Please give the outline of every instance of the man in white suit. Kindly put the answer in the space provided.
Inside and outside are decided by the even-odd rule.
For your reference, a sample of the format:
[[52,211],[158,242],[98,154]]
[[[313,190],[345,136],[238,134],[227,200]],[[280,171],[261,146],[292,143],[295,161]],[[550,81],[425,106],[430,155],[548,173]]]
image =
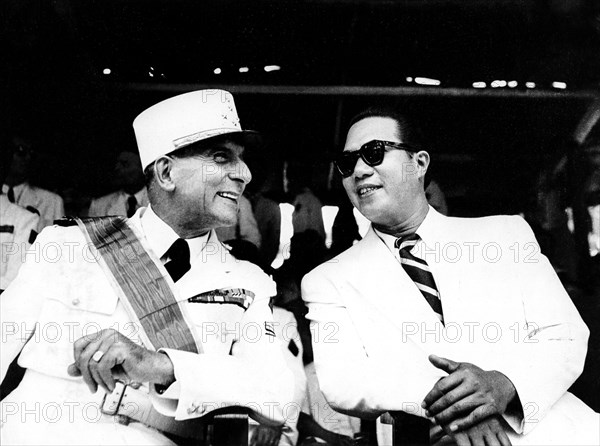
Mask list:
[[316,369],[325,396],[336,410],[364,417],[377,416],[388,411],[400,411],[429,419],[431,443],[484,444],[599,444],[600,417],[567,390],[583,370],[589,332],[546,258],[541,253],[531,230],[520,217],[502,216],[471,219],[444,217],[427,204],[424,179],[430,159],[412,123],[393,110],[370,109],[353,118],[342,155],[335,161],[352,204],[373,223],[366,237],[351,248],[304,276],[301,293],[309,308],[307,317],[311,319]]
[[98,444],[173,445],[172,439],[186,443],[203,444],[203,424],[192,421],[219,408],[244,405],[258,421],[278,426],[284,424],[284,406],[292,400],[293,382],[274,336],[269,299],[276,291],[274,282],[254,265],[234,259],[218,240],[213,229],[235,221],[239,197],[252,177],[243,159],[244,150],[256,141],[256,134],[241,129],[232,96],[223,90],[201,90],[166,99],[141,113],[133,123],[141,158],[147,174],[150,206],[139,210],[131,219],[116,217],[69,221],[44,230],[31,249],[19,275],[2,295],[0,313],[2,327],[1,380],[14,357],[21,351],[19,365],[27,369],[22,383],[2,401],[1,444]]

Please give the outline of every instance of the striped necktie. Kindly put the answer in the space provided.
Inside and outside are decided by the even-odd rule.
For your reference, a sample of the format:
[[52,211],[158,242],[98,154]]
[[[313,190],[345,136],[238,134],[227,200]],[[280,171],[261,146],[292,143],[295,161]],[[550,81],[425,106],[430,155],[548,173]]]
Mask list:
[[442,323],[444,322],[441,302],[435,281],[427,262],[417,257],[410,252],[420,238],[417,234],[413,234],[404,238],[396,240],[395,245],[399,252],[401,263],[405,271],[419,289],[427,301]]

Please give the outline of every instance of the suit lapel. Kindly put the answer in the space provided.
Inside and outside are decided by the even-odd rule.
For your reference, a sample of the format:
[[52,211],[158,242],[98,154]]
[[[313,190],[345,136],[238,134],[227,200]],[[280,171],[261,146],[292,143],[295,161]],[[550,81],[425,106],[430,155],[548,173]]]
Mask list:
[[356,263],[355,277],[361,278],[356,284],[360,295],[380,310],[383,315],[390,320],[398,328],[402,330],[406,323],[418,323],[423,322],[430,324],[438,321],[436,316],[414,283],[404,271],[402,267],[371,227],[369,231],[361,242],[362,248],[359,254],[359,259]]

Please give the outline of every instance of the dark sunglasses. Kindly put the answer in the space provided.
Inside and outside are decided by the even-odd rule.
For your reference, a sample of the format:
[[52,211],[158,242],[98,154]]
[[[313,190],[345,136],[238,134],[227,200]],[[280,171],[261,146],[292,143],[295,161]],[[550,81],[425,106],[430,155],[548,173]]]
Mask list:
[[386,147],[413,152],[421,150],[416,147],[409,144],[378,140],[373,140],[362,145],[360,149],[356,151],[348,151],[340,153],[334,162],[341,175],[345,178],[351,175],[354,170],[359,157],[369,166],[373,167],[381,164],[384,158]]

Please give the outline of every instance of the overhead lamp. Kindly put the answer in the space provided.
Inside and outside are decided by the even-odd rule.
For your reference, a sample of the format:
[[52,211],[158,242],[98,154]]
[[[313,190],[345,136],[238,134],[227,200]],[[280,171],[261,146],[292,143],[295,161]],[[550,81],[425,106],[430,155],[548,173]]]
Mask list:
[[240,73],[244,73],[249,72],[249,67],[240,67],[239,70]]
[[154,77],[154,74],[151,72],[148,73],[150,77]]
[[422,85],[440,86],[441,82],[440,80],[422,77],[415,77],[415,83]]
[[517,87],[518,86],[518,82],[514,80],[508,82],[508,87],[513,88]]
[[554,81],[556,82],[552,82],[552,87],[556,88],[557,89],[565,89],[567,88],[567,84],[564,82]]
[[109,68],[104,68],[103,70],[103,74],[106,75],[110,75],[111,73],[111,69]]
[[536,84],[533,82],[526,82],[525,84],[527,88],[528,88],[532,89],[536,87]]
[[486,86],[487,86],[485,82],[475,82],[471,85],[475,88],[486,88]]
[[217,68],[219,67],[215,68],[213,72],[217,75],[222,73],[222,72],[221,68]]
[[410,83],[411,82],[413,81],[413,78],[411,77],[406,77],[406,81]]
[[264,67],[264,70],[265,72],[278,71],[282,68],[281,67],[277,65],[268,65]]

